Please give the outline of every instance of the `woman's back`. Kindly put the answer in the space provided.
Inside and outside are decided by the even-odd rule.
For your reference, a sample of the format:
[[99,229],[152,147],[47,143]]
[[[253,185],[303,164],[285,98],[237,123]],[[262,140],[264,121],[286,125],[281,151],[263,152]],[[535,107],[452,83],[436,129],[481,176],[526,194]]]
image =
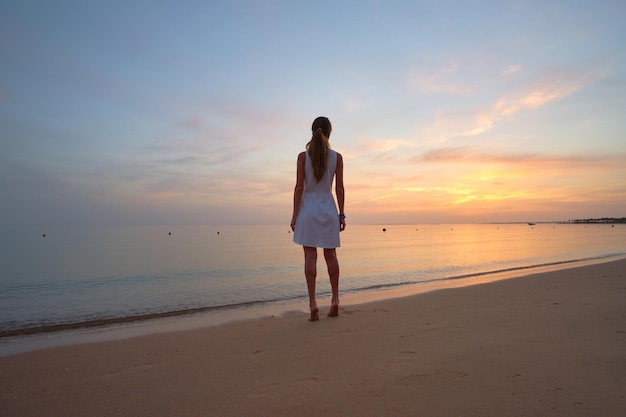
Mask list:
[[337,153],[333,150],[329,150],[325,173],[319,183],[315,177],[312,162],[309,153],[306,151],[305,174],[305,183],[304,192],[327,193],[332,193],[332,185],[337,162]]

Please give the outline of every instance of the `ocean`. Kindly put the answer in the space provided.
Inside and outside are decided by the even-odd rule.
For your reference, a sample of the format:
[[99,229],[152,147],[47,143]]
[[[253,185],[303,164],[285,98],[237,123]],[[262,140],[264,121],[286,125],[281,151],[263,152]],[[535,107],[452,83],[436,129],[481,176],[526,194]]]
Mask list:
[[[0,340],[31,334],[152,320],[166,317],[234,311],[291,303],[301,303],[305,311],[308,305],[303,270],[303,255],[301,247],[294,244],[289,226],[212,226],[62,227],[35,232],[18,230],[1,236],[2,266],[0,278]],[[391,225],[349,225],[341,235],[342,245],[337,251],[341,270],[340,295],[378,292],[386,289],[465,279],[484,279],[501,272],[524,270],[529,273],[542,266],[575,266],[577,262],[626,256],[626,225],[620,224],[544,224]],[[331,293],[323,257],[320,250],[318,261],[318,294],[322,297]]]

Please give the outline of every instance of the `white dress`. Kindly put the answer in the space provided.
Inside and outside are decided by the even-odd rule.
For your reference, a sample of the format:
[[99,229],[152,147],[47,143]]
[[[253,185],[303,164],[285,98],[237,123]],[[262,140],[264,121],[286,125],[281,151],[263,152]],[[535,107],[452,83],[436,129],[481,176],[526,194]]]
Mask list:
[[315,178],[310,156],[306,151],[304,189],[297,216],[293,241],[298,244],[311,247],[328,248],[335,248],[340,247],[340,225],[337,208],[332,192],[332,185],[337,163],[337,153],[333,150],[329,150],[325,173],[319,184]]

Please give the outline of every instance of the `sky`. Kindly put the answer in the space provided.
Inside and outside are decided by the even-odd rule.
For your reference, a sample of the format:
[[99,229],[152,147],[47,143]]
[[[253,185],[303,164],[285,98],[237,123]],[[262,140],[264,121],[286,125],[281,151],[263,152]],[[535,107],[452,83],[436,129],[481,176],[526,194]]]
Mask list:
[[400,224],[553,221],[581,218],[626,216],[626,11],[625,1],[444,1],[264,1],[147,1],[19,0],[0,3],[0,225],[17,225],[252,224],[290,224],[297,157],[311,137],[310,124],[316,116],[328,116],[333,124],[331,147],[343,155],[347,223]]

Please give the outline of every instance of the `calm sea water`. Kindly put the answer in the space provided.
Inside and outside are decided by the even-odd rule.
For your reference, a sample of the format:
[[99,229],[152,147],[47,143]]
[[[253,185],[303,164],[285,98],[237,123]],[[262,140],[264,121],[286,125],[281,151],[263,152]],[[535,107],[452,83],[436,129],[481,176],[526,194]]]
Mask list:
[[[64,228],[45,230],[46,235],[21,231],[4,235],[0,241],[2,264],[0,279],[0,335],[19,333],[29,328],[56,329],[59,325],[71,323],[104,324],[108,319],[121,321],[213,310],[240,309],[257,305],[297,301],[306,302],[302,249],[291,241],[292,235],[286,226],[178,226],[174,227],[118,227]],[[342,234],[342,246],[338,251],[341,269],[340,287],[342,294],[377,290],[406,285],[476,276],[481,277],[498,272],[556,264],[626,255],[626,225],[517,224],[483,225],[397,225],[387,226],[351,225]],[[331,293],[321,251],[318,261],[318,293],[322,295]]]

